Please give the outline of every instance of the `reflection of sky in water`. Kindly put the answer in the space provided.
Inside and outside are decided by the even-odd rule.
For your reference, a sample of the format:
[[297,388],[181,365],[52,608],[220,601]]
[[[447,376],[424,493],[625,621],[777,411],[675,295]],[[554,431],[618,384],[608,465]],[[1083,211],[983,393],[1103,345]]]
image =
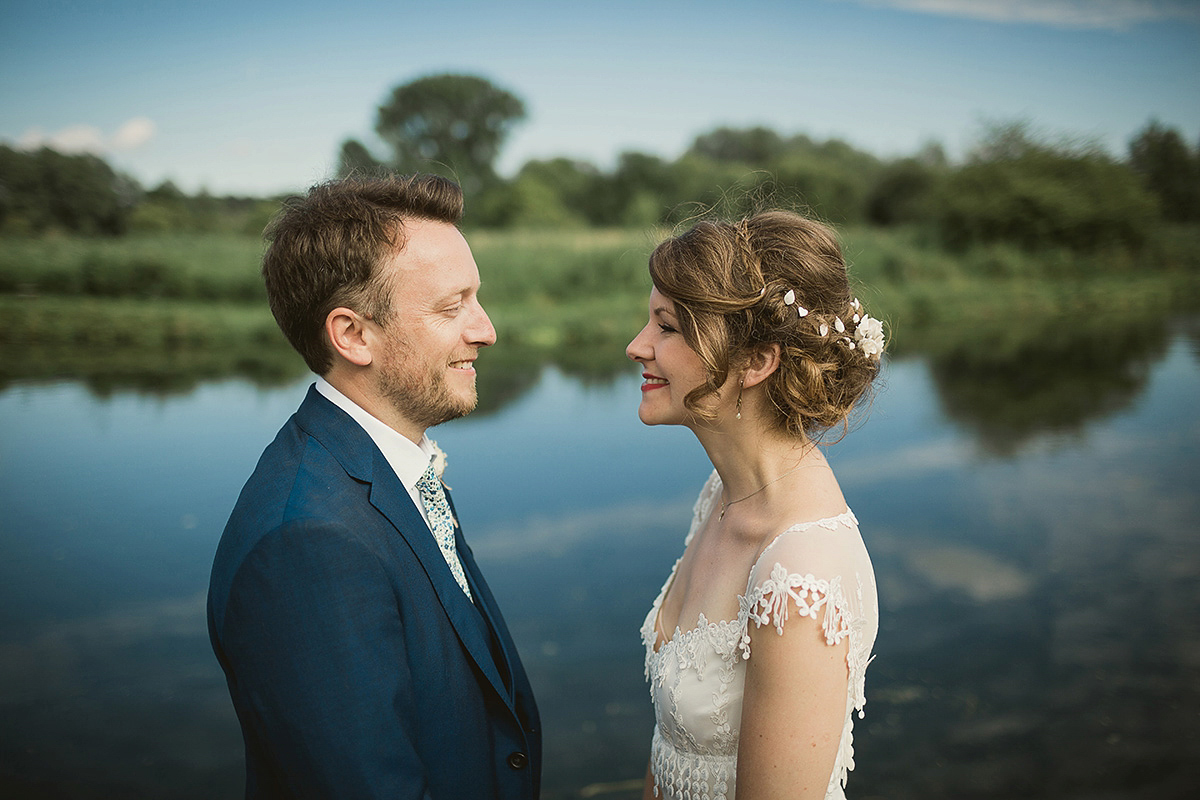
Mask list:
[[[896,797],[943,796],[947,785],[978,796],[1033,795],[1017,778],[994,781],[989,795],[973,783],[997,772],[1027,774],[1053,762],[1147,763],[1119,750],[1124,740],[1152,750],[1146,735],[1104,725],[1105,717],[1135,718],[1120,698],[1161,709],[1195,669],[1196,633],[1184,630],[1197,613],[1197,474],[1200,428],[1194,414],[1200,381],[1196,355],[1177,339],[1133,406],[1064,437],[1047,434],[1025,443],[1012,459],[988,455],[960,428],[942,417],[923,361],[893,362],[868,418],[829,454],[876,562],[884,616],[852,789]],[[231,380],[165,400],[125,393],[98,400],[75,384],[11,388],[0,393],[0,593],[0,759],[24,775],[83,771],[152,787],[165,764],[177,771],[162,783],[176,796],[212,797],[240,789],[240,738],[203,628],[203,593],[216,540],[237,492],[266,443],[301,399],[308,383],[266,392]],[[645,428],[636,419],[637,377],[588,388],[550,369],[533,391],[497,413],[453,422],[434,432],[451,459],[447,477],[471,542],[506,612],[539,692],[549,736],[547,778],[549,790],[641,775],[650,725],[636,629],[681,545],[694,498],[709,469],[701,448],[683,428]],[[181,788],[180,774],[206,774],[196,790]],[[1082,741],[1080,753],[1062,752],[1057,740]],[[936,765],[914,780],[912,762]],[[62,738],[76,741],[63,764]]]

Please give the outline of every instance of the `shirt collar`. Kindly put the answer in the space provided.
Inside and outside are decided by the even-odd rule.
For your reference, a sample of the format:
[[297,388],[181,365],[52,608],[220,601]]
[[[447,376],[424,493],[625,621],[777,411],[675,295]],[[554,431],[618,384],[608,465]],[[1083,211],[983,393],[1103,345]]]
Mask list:
[[424,433],[420,444],[416,444],[368,412],[345,395],[322,377],[317,377],[315,388],[319,393],[344,411],[362,427],[382,453],[403,485],[411,492],[430,464],[435,452],[431,440]]

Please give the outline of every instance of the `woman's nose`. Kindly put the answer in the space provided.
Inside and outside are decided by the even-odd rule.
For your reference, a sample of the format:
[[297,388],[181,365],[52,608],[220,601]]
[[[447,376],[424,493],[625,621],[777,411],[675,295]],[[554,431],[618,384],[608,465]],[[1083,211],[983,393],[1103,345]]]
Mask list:
[[634,338],[629,344],[626,349],[626,354],[629,359],[636,361],[642,361],[649,360],[648,349],[644,342],[645,327]]

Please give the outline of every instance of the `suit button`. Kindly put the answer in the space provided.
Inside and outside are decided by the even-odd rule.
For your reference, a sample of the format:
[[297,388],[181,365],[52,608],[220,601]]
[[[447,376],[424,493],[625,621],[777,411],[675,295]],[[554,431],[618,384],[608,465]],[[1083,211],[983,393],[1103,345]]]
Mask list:
[[528,763],[528,759],[527,755],[518,751],[510,754],[507,759],[507,763],[512,769],[517,770],[523,769]]

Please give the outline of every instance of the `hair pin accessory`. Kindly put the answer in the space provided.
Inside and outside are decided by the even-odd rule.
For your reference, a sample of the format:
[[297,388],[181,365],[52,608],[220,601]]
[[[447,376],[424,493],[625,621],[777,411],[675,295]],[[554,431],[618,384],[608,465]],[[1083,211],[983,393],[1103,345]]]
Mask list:
[[802,318],[808,316],[809,310],[802,306],[796,303],[796,297],[794,289],[789,289],[785,294],[783,298],[784,304],[788,306],[796,305],[798,317]]

